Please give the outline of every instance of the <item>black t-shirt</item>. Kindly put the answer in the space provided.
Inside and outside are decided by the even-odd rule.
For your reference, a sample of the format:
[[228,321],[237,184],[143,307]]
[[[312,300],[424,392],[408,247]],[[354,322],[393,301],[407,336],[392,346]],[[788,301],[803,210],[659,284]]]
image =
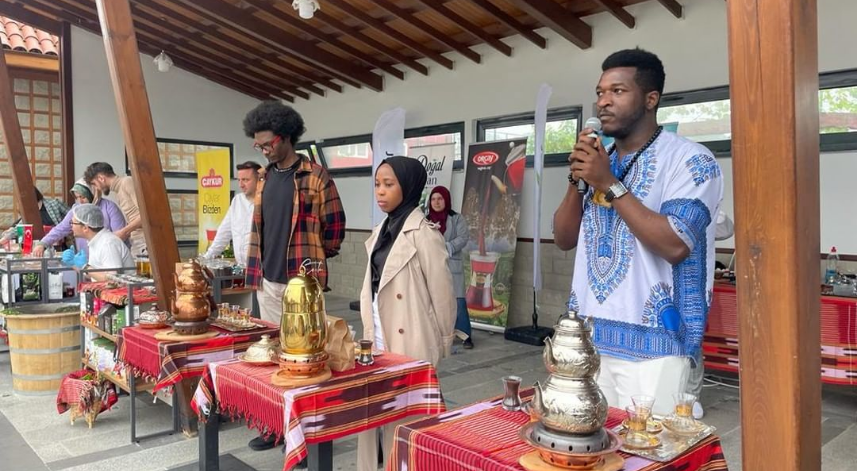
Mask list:
[[46,207],[43,202],[42,208],[41,206],[40,210],[40,214],[41,220],[43,225],[51,226],[55,225],[49,214]]
[[266,174],[266,179],[262,195],[262,240],[261,247],[262,271],[264,278],[270,281],[280,283],[287,283],[287,260],[288,246],[291,233],[295,186],[294,176],[297,165],[282,171],[273,166]]

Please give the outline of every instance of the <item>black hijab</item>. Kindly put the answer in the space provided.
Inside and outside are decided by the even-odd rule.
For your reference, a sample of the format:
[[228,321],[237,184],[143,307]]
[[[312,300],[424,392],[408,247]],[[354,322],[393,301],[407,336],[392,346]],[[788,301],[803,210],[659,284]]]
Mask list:
[[402,190],[403,200],[394,210],[387,214],[387,218],[383,222],[370,258],[371,272],[371,281],[373,297],[377,293],[387,257],[407,218],[419,204],[427,179],[427,174],[423,165],[416,159],[399,156],[384,159],[379,166],[386,164],[391,167]]

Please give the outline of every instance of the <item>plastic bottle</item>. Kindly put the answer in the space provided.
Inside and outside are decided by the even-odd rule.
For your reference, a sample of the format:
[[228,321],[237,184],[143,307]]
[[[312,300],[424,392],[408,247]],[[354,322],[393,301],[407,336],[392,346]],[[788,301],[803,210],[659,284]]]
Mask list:
[[839,256],[837,252],[835,245],[831,250],[827,257],[827,262],[825,274],[825,283],[832,286],[835,282],[838,274],[838,268]]

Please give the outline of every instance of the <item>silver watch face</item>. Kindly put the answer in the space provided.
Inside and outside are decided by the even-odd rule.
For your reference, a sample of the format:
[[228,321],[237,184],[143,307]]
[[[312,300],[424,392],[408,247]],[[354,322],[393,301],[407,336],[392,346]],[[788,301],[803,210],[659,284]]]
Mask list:
[[619,182],[611,185],[609,189],[607,194],[605,195],[609,201],[611,201],[622,196],[628,192],[627,188],[625,187],[623,183]]

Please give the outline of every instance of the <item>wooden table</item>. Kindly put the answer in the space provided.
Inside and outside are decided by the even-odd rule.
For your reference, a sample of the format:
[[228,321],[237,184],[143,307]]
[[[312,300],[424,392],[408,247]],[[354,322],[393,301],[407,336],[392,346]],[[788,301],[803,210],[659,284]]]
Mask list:
[[200,470],[213,471],[219,470],[218,413],[246,420],[249,427],[283,439],[286,447],[284,470],[291,469],[307,456],[310,470],[332,470],[332,441],[415,415],[437,414],[446,410],[435,368],[426,362],[387,352],[376,358],[373,366],[359,366],[346,372],[334,372],[332,378],[320,384],[290,389],[272,385],[269,380],[279,366],[254,366],[235,360],[211,363],[193,398],[192,406],[200,415]]
[[[398,426],[391,459],[387,471],[524,471],[518,462],[521,456],[532,451],[532,447],[519,438],[519,431],[531,418],[523,412],[509,412],[501,408],[502,397],[499,397]],[[654,462],[637,456],[619,452],[625,460],[623,471],[664,471],[685,470],[728,471],[718,436],[712,435],[703,440],[686,453],[667,463]],[[621,410],[611,407],[606,426],[610,428],[617,426],[625,416]],[[531,388],[520,395],[525,399],[533,394]]]
[[[833,296],[821,296],[819,319],[821,324],[821,379],[823,383],[851,386],[857,386],[857,298],[852,298]],[[711,369],[739,373],[739,363],[737,297],[735,286],[727,283],[715,283],[712,302],[703,342],[704,362],[706,369]]]
[[[202,340],[190,341],[167,342],[155,339],[156,334],[167,329],[144,329],[137,326],[123,328],[117,342],[118,358],[129,371],[129,383],[133,384],[137,377],[151,378],[155,380],[154,392],[170,386],[174,388],[174,405],[178,404],[181,427],[186,435],[191,436],[195,434],[197,429],[196,416],[190,406],[192,395],[210,362],[232,359],[238,354],[243,352],[254,343],[260,340],[262,335],[269,335],[273,338],[278,338],[279,327],[261,320],[255,320],[259,323],[263,323],[266,327],[250,331],[231,332],[215,327],[210,327],[221,333],[216,337]],[[132,413],[132,443],[146,437],[136,437],[135,417]],[[132,408],[136,397],[136,388],[131,386]]]

